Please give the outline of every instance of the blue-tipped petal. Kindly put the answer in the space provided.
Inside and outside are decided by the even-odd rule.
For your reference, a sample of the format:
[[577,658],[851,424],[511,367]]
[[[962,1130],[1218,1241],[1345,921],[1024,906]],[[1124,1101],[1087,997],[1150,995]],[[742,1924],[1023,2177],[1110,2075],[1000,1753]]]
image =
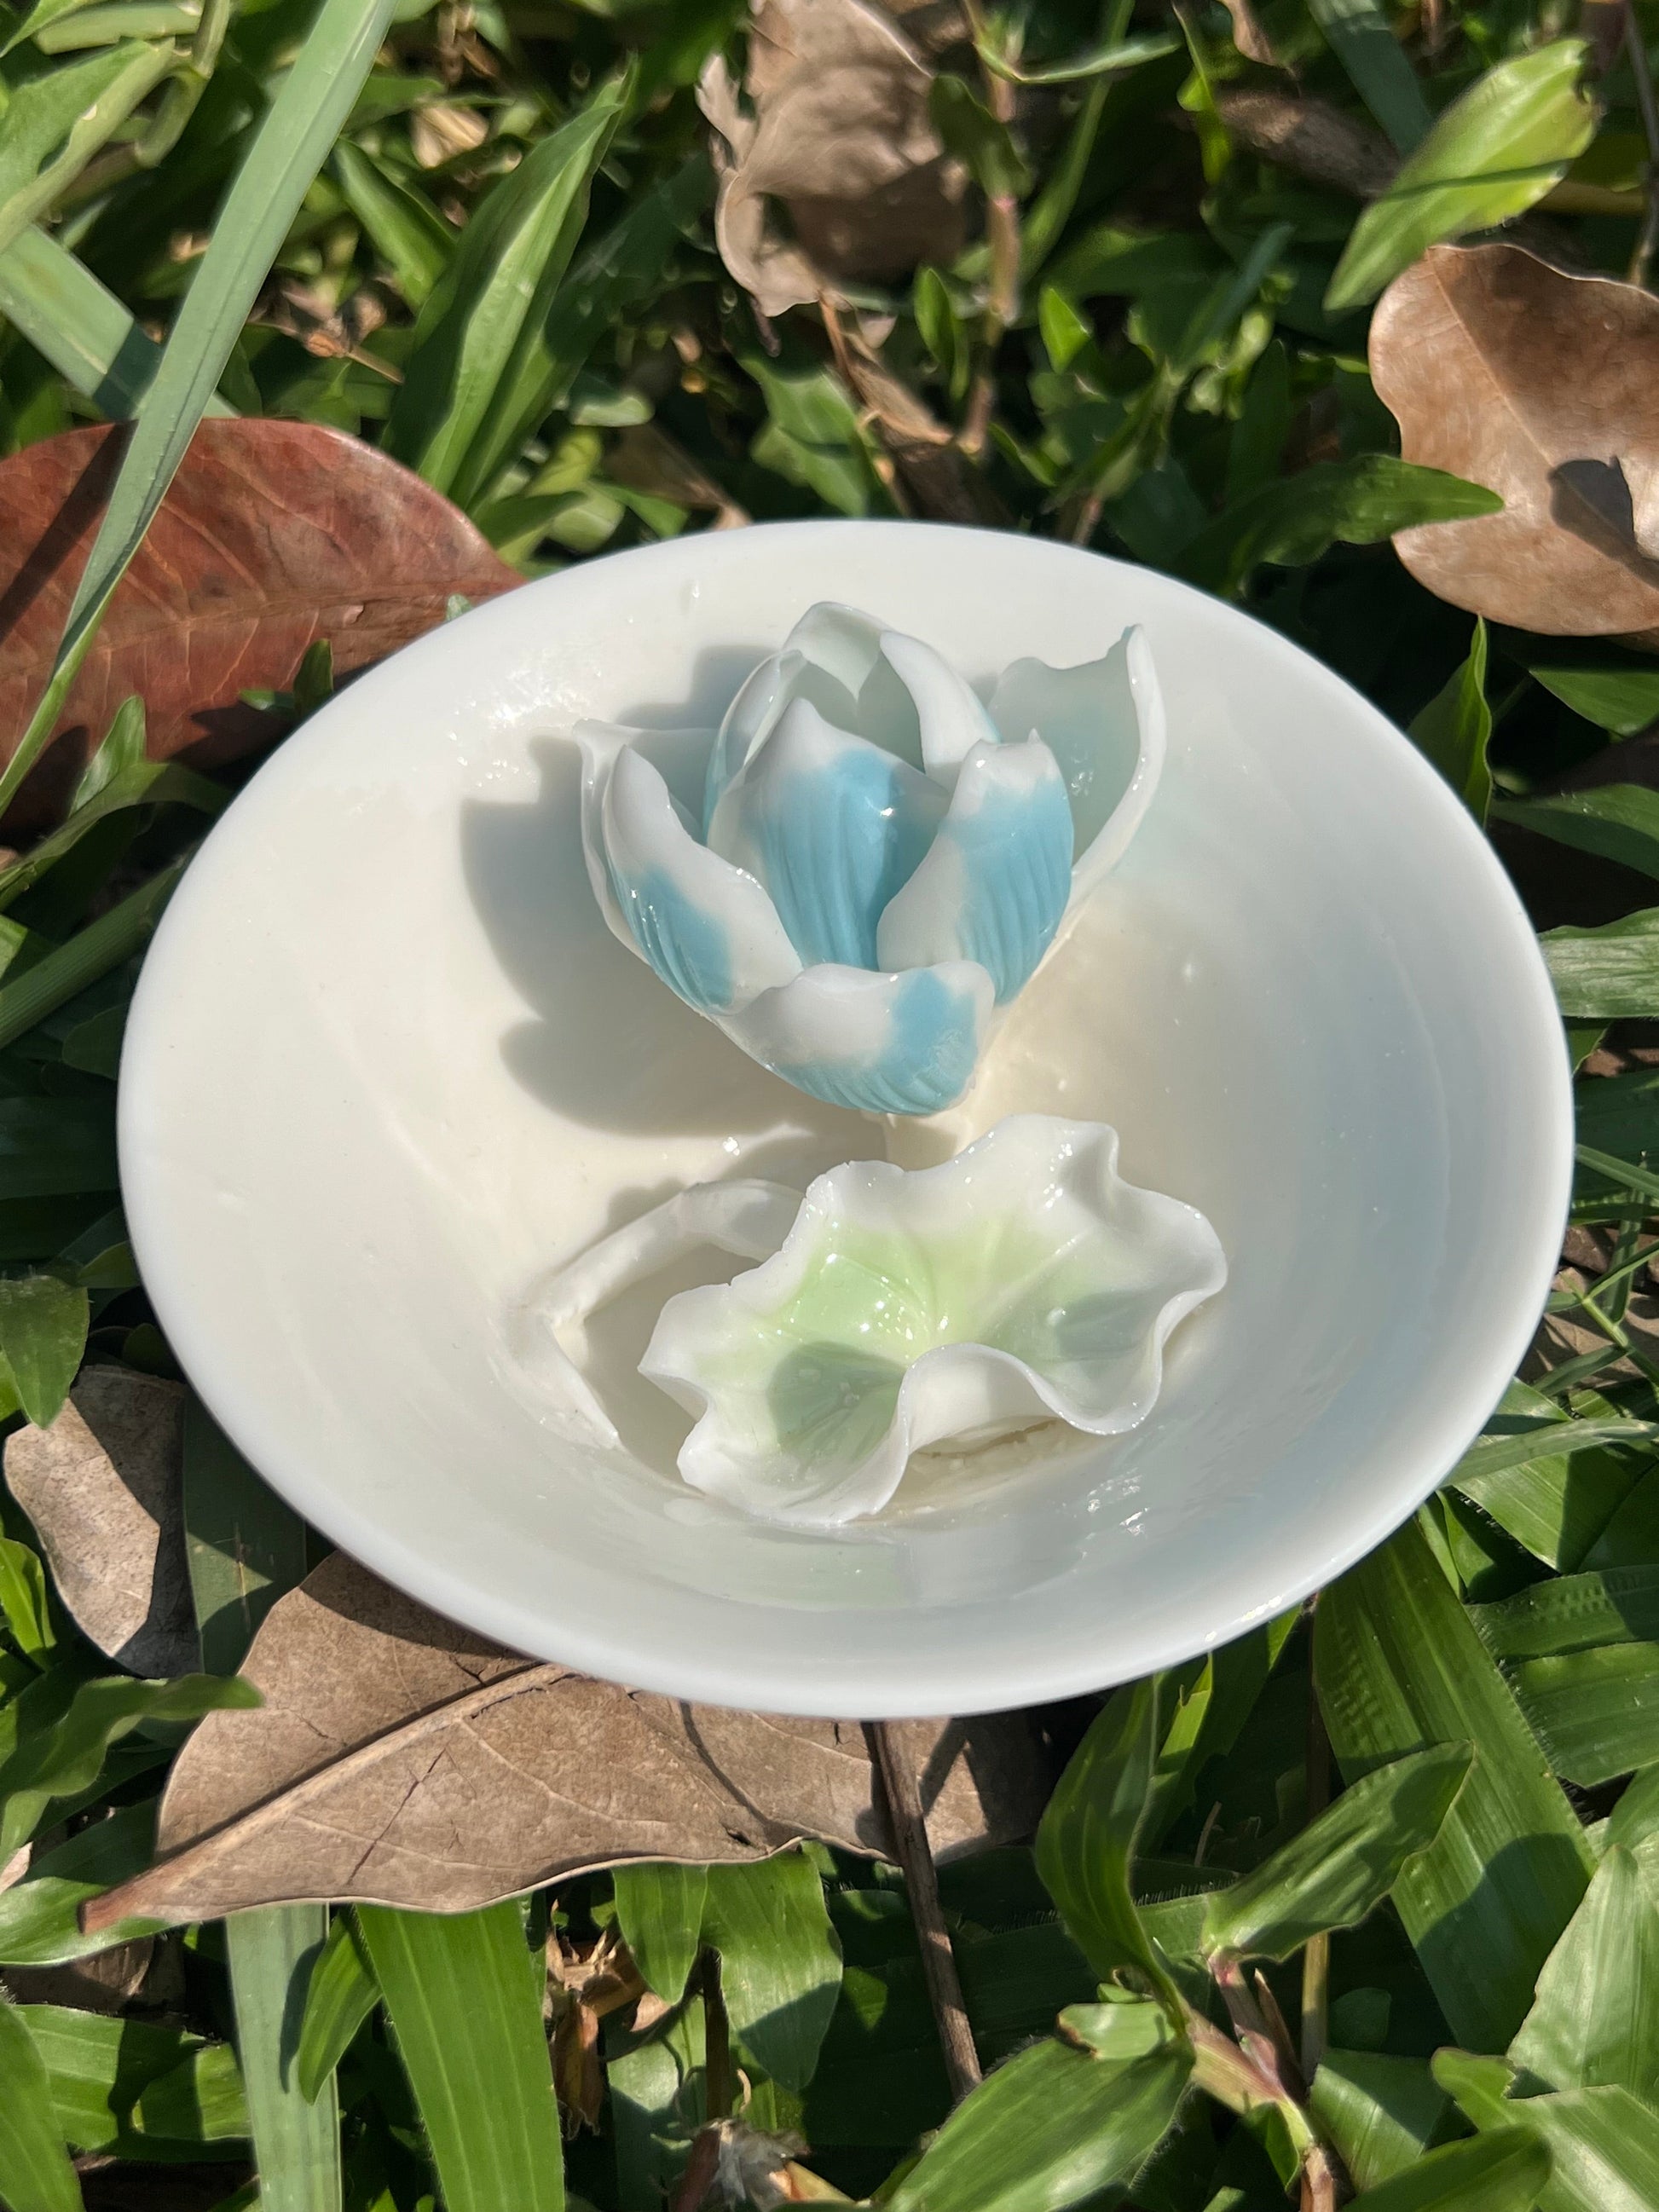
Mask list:
[[678,995],[699,1012],[720,1017],[798,975],[801,964],[762,884],[696,842],[660,774],[636,751],[626,746],[618,752],[601,800],[602,834],[611,892],[637,951]]
[[856,718],[856,692],[845,687],[835,674],[790,645],[762,663],[744,682],[726,713],[709,755],[703,793],[702,820],[705,842],[721,796],[769,738],[796,697],[810,699],[827,718],[842,726],[853,726]]
[[796,697],[770,736],[721,796],[708,829],[709,847],[767,887],[785,929],[804,963],[874,968],[878,918],[923,858],[945,805],[945,793],[915,769],[873,744],[831,726],[808,699]]
[[921,968],[943,961],[966,959],[978,963],[992,977],[998,1003],[1006,1003],[1028,981],[1051,944],[1071,895],[1073,830],[1066,786],[1055,760],[1044,744],[1032,739],[1019,745],[977,744],[963,762],[948,813],[923,861],[884,913],[877,933],[878,963],[884,969]]
[[829,1103],[873,1113],[917,1115],[939,1112],[957,1103],[970,1086],[992,1012],[994,994],[988,974],[971,962],[954,962],[893,975],[832,964],[809,968],[790,983],[763,994],[723,1027],[742,1048],[797,1087]]
[[1012,744],[1036,733],[1054,753],[1066,781],[1075,830],[1074,896],[1085,896],[1121,855],[1147,810],[1158,784],[1165,750],[1165,720],[1161,694],[1144,633],[1137,625],[1100,660],[1059,670],[1033,658],[1018,660],[1004,671],[993,696],[990,710],[1006,741]]
[[887,630],[882,636],[883,657],[902,679],[914,703],[919,721],[922,758],[927,774],[949,790],[969,751],[979,743],[998,744],[999,732],[980,699],[963,678],[934,650],[918,640]]

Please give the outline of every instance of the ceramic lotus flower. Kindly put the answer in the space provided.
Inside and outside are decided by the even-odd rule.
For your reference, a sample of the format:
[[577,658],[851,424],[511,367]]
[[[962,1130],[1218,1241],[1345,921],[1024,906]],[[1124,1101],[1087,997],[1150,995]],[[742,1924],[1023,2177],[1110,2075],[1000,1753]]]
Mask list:
[[757,1060],[817,1098],[884,1115],[928,1115],[957,1103],[969,1089],[996,1015],[1028,982],[1075,908],[1123,852],[1151,801],[1164,757],[1164,711],[1145,638],[1133,629],[1099,660],[1064,670],[1023,659],[1005,670],[987,702],[931,647],[848,607],[817,605],[739,690],[718,732],[651,733],[584,723],[583,840],[591,883],[612,931],[678,994]]
[[[1127,1184],[1116,1172],[1117,1137],[1109,1127],[1034,1115],[1010,1117],[944,1165],[909,1172],[885,1162],[845,1164],[811,1184],[775,1255],[728,1284],[682,1291],[665,1302],[640,1370],[699,1417],[678,1459],[686,1481],[760,1516],[827,1526],[878,1511],[891,1499],[913,1451],[949,1437],[980,1438],[1053,1417],[1096,1435],[1120,1434],[1143,1421],[1159,1394],[1164,1345],[1177,1322],[1223,1287],[1228,1269],[1219,1242],[1206,1217],[1180,1200]],[[758,1185],[732,1194],[748,1235],[776,1236],[779,1194]]]

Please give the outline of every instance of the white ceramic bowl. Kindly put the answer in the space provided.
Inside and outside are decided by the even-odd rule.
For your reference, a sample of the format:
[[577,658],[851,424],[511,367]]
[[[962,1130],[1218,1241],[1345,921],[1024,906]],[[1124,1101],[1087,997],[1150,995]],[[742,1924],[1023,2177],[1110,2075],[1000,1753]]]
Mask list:
[[[169,1340],[209,1407],[250,1460],[305,1516],[395,1584],[506,1644],[665,1693],[771,1710],[877,1717],[1000,1709],[1107,1685],[1223,1642],[1303,1596],[1378,1543],[1446,1473],[1481,1425],[1528,1343],[1555,1260],[1571,1174],[1571,1103],[1562,1033],[1523,911],[1473,821],[1407,740],[1342,682],[1267,628],[1164,577],[1042,541],[910,524],[817,522],[704,535],[586,564],[479,608],[355,683],[277,751],[216,828],[158,930],[134,1005],[122,1067],[119,1144],[127,1211],[143,1277]],[[684,1272],[597,1319],[587,1354],[629,1449],[607,1459],[557,1439],[511,1352],[505,1318],[537,1275],[687,1182],[740,1173],[793,1181],[883,1148],[880,1127],[804,1097],[747,1060],[610,937],[593,904],[578,848],[576,720],[712,723],[746,671],[819,599],[848,600],[932,642],[977,682],[1026,653],[1064,665],[1097,656],[1133,620],[1146,624],[1169,705],[1170,757],[1160,793],[1130,853],[1018,1006],[979,1115],[1025,1109],[1112,1122],[1127,1177],[1198,1205],[1222,1235],[1230,1286],[1175,1337],[1164,1397],[1142,1430],[994,1474],[915,1468],[885,1516],[827,1532],[766,1526],[689,1490],[672,1470],[688,1418],[633,1373],[663,1294],[699,1277]]]

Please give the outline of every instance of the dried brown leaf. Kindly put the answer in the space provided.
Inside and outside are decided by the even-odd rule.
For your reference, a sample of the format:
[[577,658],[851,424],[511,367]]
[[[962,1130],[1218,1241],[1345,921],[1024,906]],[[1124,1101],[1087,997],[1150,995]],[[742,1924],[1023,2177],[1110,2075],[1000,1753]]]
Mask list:
[[[48,750],[8,818],[9,827],[37,826],[65,800],[93,745],[127,695],[144,697],[151,757],[185,754],[199,767],[230,761],[270,740],[282,725],[240,700],[244,690],[289,689],[308,645],[329,639],[337,674],[357,670],[442,621],[451,593],[483,600],[520,581],[459,510],[409,470],[346,434],[309,422],[255,419],[204,422],[106,617]],[[100,425],[39,441],[0,462],[0,761],[10,756],[43,689],[125,441],[125,428]]]
[[1370,325],[1370,362],[1376,388],[1400,422],[1404,457],[1490,486],[1506,501],[1501,514],[1403,532],[1394,543],[1418,580],[1451,603],[1508,624],[1554,635],[1659,633],[1659,563],[1645,554],[1638,531],[1652,541],[1655,469],[1659,468],[1659,298],[1630,283],[1563,273],[1517,246],[1434,246],[1386,291]]
[[461,106],[435,104],[416,109],[410,118],[410,146],[419,167],[434,169],[460,154],[470,152],[483,143],[488,134],[488,122],[476,109]]
[[47,1430],[25,1426],[6,1440],[3,1472],[9,1490],[35,1526],[59,1595],[76,1623],[99,1650],[140,1675],[163,1676],[190,1672],[200,1664],[187,1581],[180,1491],[184,1391],[177,1384],[113,1365],[84,1368],[60,1414]]
[[[725,264],[769,318],[826,295],[837,300],[842,280],[895,278],[924,261],[949,261],[963,245],[965,172],[944,149],[927,113],[932,74],[917,49],[888,14],[865,0],[765,0],[752,25],[746,86],[754,110],[746,113],[723,61],[714,59],[699,86],[699,100],[715,132],[713,149],[720,184],[714,228]],[[792,235],[785,236],[769,210],[769,199],[786,205]]]
[[[337,1553],[270,1610],[243,1668],[265,1697],[258,1711],[210,1715],[176,1760],[160,1813],[158,1865],[88,1907],[89,1929],[135,1911],[161,1920],[192,1921],[267,1902],[330,1899],[461,1911],[596,1866],[635,1860],[745,1862],[808,1836],[871,1855],[889,1850],[868,1748],[858,1723],[772,1717],[647,1696],[508,1653],[442,1620]],[[945,1856],[1030,1832],[1045,1788],[1036,1743],[1019,1717],[903,1724],[922,1782],[933,1849]]]

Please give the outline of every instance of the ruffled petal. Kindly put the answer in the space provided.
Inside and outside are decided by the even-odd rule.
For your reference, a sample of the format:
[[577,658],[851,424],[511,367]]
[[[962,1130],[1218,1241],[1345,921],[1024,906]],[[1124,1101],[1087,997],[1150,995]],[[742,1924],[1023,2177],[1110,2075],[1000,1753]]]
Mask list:
[[698,843],[660,774],[639,752],[626,745],[617,753],[600,802],[600,823],[611,893],[635,947],[677,994],[699,1012],[718,1016],[740,1009],[799,975],[801,966],[769,896],[756,879]]
[[945,809],[945,793],[920,773],[872,744],[831,726],[807,698],[796,697],[766,743],[721,796],[708,830],[709,848],[765,884],[790,939],[804,961],[874,968],[877,923],[883,911],[922,859]]
[[1165,719],[1162,696],[1144,631],[1136,625],[1100,660],[1059,670],[1032,658],[1014,662],[1005,671],[994,692],[990,711],[1005,739],[1012,743],[1036,733],[1054,755],[1067,787],[1075,830],[1074,900],[1085,896],[1123,854],[1155,793],[1165,753]]
[[888,630],[882,635],[883,656],[901,678],[912,699],[919,720],[922,759],[927,774],[950,790],[962,763],[975,744],[999,744],[999,732],[972,687],[937,653],[918,640]]
[[801,1090],[828,1103],[882,1114],[926,1115],[957,1103],[970,1085],[994,1006],[994,990],[988,973],[975,963],[957,961],[890,975],[839,964],[812,966],[778,989],[768,991],[721,1025],[744,1050]]
[[963,762],[946,817],[922,861],[881,915],[877,934],[877,965],[896,970],[963,958],[980,963],[993,978],[998,1004],[1006,1003],[1023,988],[1047,951],[1066,909],[1072,886],[1073,825],[1065,781],[1048,746],[1033,738],[1018,744],[976,744]]

